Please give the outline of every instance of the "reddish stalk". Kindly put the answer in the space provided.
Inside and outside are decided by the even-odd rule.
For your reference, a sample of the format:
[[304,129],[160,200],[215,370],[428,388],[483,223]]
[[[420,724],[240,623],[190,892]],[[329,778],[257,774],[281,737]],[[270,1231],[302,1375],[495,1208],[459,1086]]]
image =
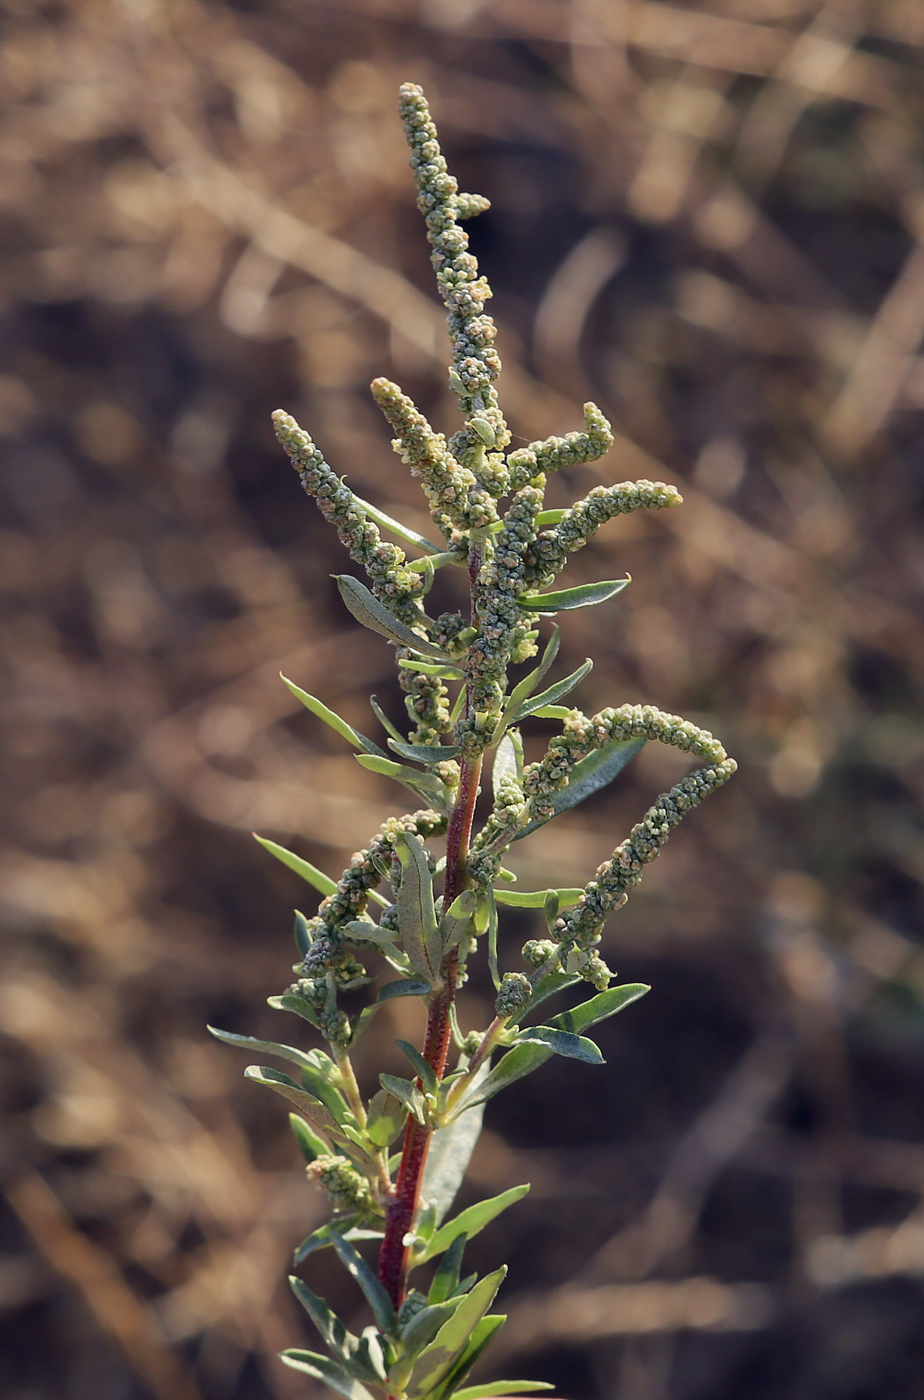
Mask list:
[[[378,1276],[397,1311],[405,1297],[408,1267],[408,1250],[403,1241],[412,1228],[418,1210],[421,1182],[433,1131],[409,1116],[406,1126],[401,1160],[394,1192],[387,1209],[386,1230],[378,1260]],[[462,758],[457,796],[448,824],[443,907],[447,909],[465,887],[467,858],[483,759],[480,754],[474,759]],[[443,986],[430,995],[423,1053],[441,1081],[445,1072],[451,1037],[450,1011],[455,997],[459,948],[454,948],[443,966]],[[474,591],[483,556],[482,546],[473,543],[470,548],[468,569],[472,595],[472,616],[475,621]]]

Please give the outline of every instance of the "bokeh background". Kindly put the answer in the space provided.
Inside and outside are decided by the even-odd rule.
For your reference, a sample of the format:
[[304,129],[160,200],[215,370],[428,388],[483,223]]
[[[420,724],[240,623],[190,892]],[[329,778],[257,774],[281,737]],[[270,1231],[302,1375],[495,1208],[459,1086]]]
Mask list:
[[[531,1179],[533,1193],[471,1247],[480,1268],[510,1258],[509,1324],[483,1374],[545,1377],[566,1400],[915,1400],[924,1395],[924,1022],[921,458],[924,399],[924,9],[919,0],[288,0],[6,0],[1,48],[3,513],[3,903],[0,1391],[7,1400],[286,1400],[319,1392],[274,1359],[282,1345],[314,1344],[283,1283],[292,1248],[323,1216],[276,1102],[240,1080],[245,1057],[207,1039],[205,1022],[275,1038],[290,1030],[263,1002],[289,981],[291,909],[306,889],[253,843],[252,828],[290,844],[334,875],[402,798],[363,769],[278,683],[280,669],[368,729],[367,693],[400,715],[389,648],[349,623],[331,581],[339,549],[271,438],[270,410],[294,410],[359,492],[423,528],[422,496],[396,458],[365,386],[383,372],[412,392],[441,429],[453,430],[444,333],[395,107],[401,79],[426,84],[454,172],[494,204],[469,229],[495,291],[504,402],[519,442],[579,427],[582,399],[597,400],[619,428],[611,456],[551,485],[558,505],[603,482],[647,475],[680,485],[683,509],[611,523],[569,567],[569,582],[632,572],[634,585],[613,604],[567,618],[561,671],[595,656],[582,707],[648,701],[713,728],[741,762],[740,775],[682,828],[608,933],[607,957],[652,994],[602,1029],[605,1070],[556,1061],[491,1105],[466,1192],[486,1194]],[[522,884],[583,881],[683,765],[650,745],[613,791],[517,849]],[[410,1002],[390,1003],[359,1055],[367,1084],[417,1022]],[[304,1276],[362,1322],[351,1285],[318,1254]],[[484,1025],[489,989],[475,977],[462,1017]],[[522,917],[505,937],[508,967],[530,926]]]

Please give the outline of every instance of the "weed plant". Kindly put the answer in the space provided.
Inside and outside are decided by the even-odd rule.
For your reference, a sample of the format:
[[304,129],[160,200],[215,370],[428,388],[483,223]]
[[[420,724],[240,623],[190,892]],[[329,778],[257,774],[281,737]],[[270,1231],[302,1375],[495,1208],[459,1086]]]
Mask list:
[[[543,508],[547,474],[602,457],[613,443],[608,421],[593,403],[584,405],[584,429],[515,449],[494,388],[501,367],[485,305],[491,294],[460,225],[489,207],[484,197],[461,193],[446,166],[422,90],[405,83],[399,103],[453,349],[449,379],[464,421],[448,443],[394,383],[377,378],[371,389],[395,435],[392,447],[422,483],[439,542],[426,539],[357,497],[327,463],[309,435],[283,410],[274,415],[276,433],[306,488],[368,579],[338,576],[343,602],[357,621],[393,645],[411,728],[405,735],[370,701],[385,736],[381,744],[368,738],[290,680],[291,693],[352,746],[359,764],[406,787],[422,805],[406,815],[390,817],[337,881],[268,839],[261,844],[324,896],[315,915],[296,914],[296,981],[270,1004],[301,1018],[328,1047],[307,1050],[214,1030],[223,1041],[287,1061],[294,1073],[253,1065],[244,1074],[290,1101],[292,1129],[309,1173],[329,1196],[332,1217],[295,1251],[296,1268],[318,1249],[332,1248],[364,1294],[375,1320],[356,1336],[298,1276],[290,1282],[331,1354],[292,1348],[282,1359],[351,1400],[464,1400],[549,1388],[523,1380],[466,1385],[469,1372],[505,1319],[491,1310],[506,1269],[480,1277],[462,1271],[465,1243],[530,1189],[521,1185],[447,1218],[479,1134],[485,1102],[557,1054],[594,1066],[603,1056],[585,1032],[645,994],[645,985],[616,985],[599,949],[604,921],[620,907],[683,816],[734,773],[735,764],[709,732],[648,705],[624,704],[590,716],[561,703],[591,670],[590,659],[564,679],[551,680],[561,634],[554,623],[537,665],[510,688],[507,669],[537,657],[541,623],[564,611],[607,603],[629,583],[622,579],[555,590],[555,576],[603,523],[622,513],[680,505],[675,487],[645,480],[596,487],[568,510]],[[502,860],[511,846],[613,781],[648,740],[660,740],[705,762],[661,796],[584,887],[521,892]],[[383,1003],[395,997],[421,997],[427,1006],[426,1036],[420,1047],[399,1039],[407,1076],[382,1073],[378,1090],[364,1102],[350,1054]],[[475,955],[485,956],[496,991],[495,1017],[484,1030],[464,1032],[456,1016],[456,994]],[[498,916],[508,907],[536,910],[547,931],[522,946],[520,971],[499,967]],[[438,569],[467,571],[469,610],[429,616],[424,605]],[[531,718],[562,725],[540,761],[525,763],[521,727]],[[382,969],[373,958],[396,974],[356,1016],[340,1007],[341,996],[372,983]],[[475,832],[476,803],[488,754],[493,808]],[[545,1002],[587,984],[595,994],[548,1018]],[[443,836],[446,856],[437,860],[428,843]],[[402,540],[414,553],[383,540],[383,532]]]

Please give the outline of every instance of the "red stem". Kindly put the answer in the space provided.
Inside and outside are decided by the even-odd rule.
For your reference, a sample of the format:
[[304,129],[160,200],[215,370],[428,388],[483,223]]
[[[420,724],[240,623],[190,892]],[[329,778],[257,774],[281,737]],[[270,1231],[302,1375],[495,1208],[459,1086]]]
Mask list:
[[[397,1311],[405,1297],[408,1267],[408,1249],[404,1244],[405,1237],[412,1229],[418,1208],[421,1184],[432,1133],[431,1129],[409,1115],[405,1131],[402,1154],[394,1194],[387,1207],[386,1230],[378,1260],[378,1276]],[[480,754],[475,758],[461,760],[457,798],[448,823],[443,909],[447,909],[465,887],[467,858],[483,758]],[[445,1072],[451,1037],[450,1011],[455,997],[459,950],[455,947],[443,966],[443,986],[430,994],[427,1027],[423,1053],[440,1081]],[[483,556],[481,545],[473,543],[470,547],[468,568],[472,597],[472,618],[475,622],[475,587]],[[466,697],[465,714],[470,709]]]

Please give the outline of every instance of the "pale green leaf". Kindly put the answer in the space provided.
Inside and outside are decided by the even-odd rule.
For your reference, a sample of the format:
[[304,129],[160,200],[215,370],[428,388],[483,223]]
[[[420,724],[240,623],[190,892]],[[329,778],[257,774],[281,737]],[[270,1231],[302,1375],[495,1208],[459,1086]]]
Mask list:
[[287,1365],[325,1383],[329,1387],[350,1400],[373,1400],[372,1395],[361,1382],[350,1376],[342,1366],[328,1358],[303,1349],[289,1349],[280,1353],[280,1359]]
[[416,745],[389,738],[388,743],[390,748],[404,758],[426,764],[437,764],[456,757],[460,754],[461,750],[458,745],[429,746],[423,745]]
[[493,1398],[533,1391],[549,1390],[554,1388],[552,1383],[523,1380],[497,1381],[453,1391],[452,1400],[493,1400]]
[[604,581],[579,586],[555,592],[528,594],[521,594],[517,601],[520,606],[530,611],[557,612],[597,605],[610,599],[625,589],[631,581],[630,577],[620,580]]
[[427,978],[435,985],[439,979],[442,957],[442,938],[435,910],[433,891],[433,879],[428,868],[426,855],[419,841],[400,832],[395,839],[395,850],[402,867],[402,878],[396,901],[401,939],[414,971]]
[[387,1293],[373,1271],[352,1244],[335,1232],[332,1239],[333,1246],[344,1266],[361,1288],[372,1309],[377,1326],[382,1333],[393,1334],[396,1326],[395,1313]]
[[440,778],[434,775],[396,763],[390,759],[368,754],[355,754],[356,761],[366,769],[394,779],[410,789],[418,796],[440,809],[444,807],[448,791]]
[[303,1068],[314,1070],[314,1064],[307,1053],[297,1048],[273,1042],[268,1042],[249,1036],[227,1032],[208,1025],[206,1029],[217,1039],[236,1047],[274,1055],[287,1060]]
[[415,1364],[407,1388],[409,1400],[416,1396],[426,1396],[461,1357],[472,1338],[473,1331],[487,1312],[506,1274],[506,1268],[501,1268],[482,1279],[462,1301],[454,1313],[442,1327],[434,1340],[422,1353]]
[[289,1118],[290,1127],[300,1151],[306,1162],[310,1164],[319,1156],[326,1155],[329,1151],[329,1144],[323,1139],[313,1132],[309,1125],[298,1114],[290,1113]]
[[304,1308],[315,1325],[324,1342],[347,1369],[351,1366],[352,1354],[358,1346],[360,1340],[351,1333],[323,1299],[314,1293],[302,1280],[295,1276],[289,1276],[290,1286],[295,1296]]
[[438,555],[444,552],[442,546],[435,544],[401,522],[388,515],[370,503],[352,493],[355,503],[380,527],[424,551],[428,554]]
[[594,1064],[604,1064],[605,1060],[596,1044],[588,1038],[550,1026],[542,1025],[521,1030],[517,1038],[517,1044],[526,1041],[537,1041],[549,1046],[556,1054]]
[[427,1105],[423,1093],[413,1082],[390,1074],[380,1073],[379,1078],[380,1082],[387,1092],[404,1104],[420,1125],[425,1125],[427,1121]]
[[418,1049],[408,1042],[399,1038],[395,1043],[409,1061],[420,1079],[424,1090],[428,1093],[434,1095],[438,1092],[439,1082],[433,1068]]
[[244,1070],[244,1076],[253,1082],[265,1085],[289,1100],[308,1120],[315,1127],[339,1140],[341,1136],[336,1119],[326,1106],[315,1097],[301,1088],[287,1075],[268,1067],[250,1066]]
[[556,816],[570,809],[610,783],[638,753],[646,742],[644,738],[633,738],[626,740],[614,740],[589,754],[574,766],[567,786],[551,795],[553,810],[551,817],[531,822],[516,834],[515,840],[521,839]]
[[417,995],[418,996],[428,996],[431,990],[430,982],[420,979],[398,979],[385,984],[379,992],[377,1000],[383,1002],[398,997]]
[[[506,1315],[495,1315],[489,1314],[481,1319],[474,1328],[467,1346],[436,1388],[427,1396],[425,1400],[451,1400],[458,1386],[467,1376],[496,1333],[506,1321]],[[424,1400],[424,1397],[416,1397],[415,1400]]]
[[[421,1188],[422,1199],[435,1205],[437,1222],[444,1218],[457,1194],[481,1131],[484,1108],[482,1104],[456,1117],[448,1126],[440,1128],[432,1135]],[[479,1084],[490,1068],[485,1062],[475,1079],[475,1085]]]
[[326,705],[280,673],[280,677],[294,697],[312,713],[319,718],[349,742],[355,749],[387,757],[375,743],[357,731]]
[[583,678],[593,669],[593,661],[588,658],[581,666],[568,676],[545,690],[524,701],[513,715],[512,722],[517,724],[530,715],[548,706],[555,704],[578,685]]
[[282,863],[316,888],[325,897],[335,894],[337,887],[336,882],[312,864],[273,841],[253,833],[256,840]]
[[526,892],[498,889],[494,890],[496,900],[501,904],[522,908],[544,908],[547,894],[553,893],[558,896],[560,907],[566,908],[575,905],[583,892],[583,888],[567,888],[553,891],[546,890]]
[[362,625],[384,636],[398,646],[407,647],[448,664],[451,659],[433,643],[418,634],[392,614],[360,581],[349,575],[335,576],[344,602],[350,612]]
[[300,995],[293,993],[284,993],[284,994],[267,998],[267,1003],[271,1008],[279,1010],[287,1010],[298,1015],[315,1027],[320,1029],[320,1023],[315,1009],[307,999]]
[[480,1232],[483,1228],[506,1209],[523,1198],[530,1191],[529,1183],[508,1190],[490,1199],[482,1201],[463,1211],[451,1221],[442,1226],[429,1241],[420,1262],[425,1262],[444,1252],[459,1234],[465,1234],[470,1239]]

